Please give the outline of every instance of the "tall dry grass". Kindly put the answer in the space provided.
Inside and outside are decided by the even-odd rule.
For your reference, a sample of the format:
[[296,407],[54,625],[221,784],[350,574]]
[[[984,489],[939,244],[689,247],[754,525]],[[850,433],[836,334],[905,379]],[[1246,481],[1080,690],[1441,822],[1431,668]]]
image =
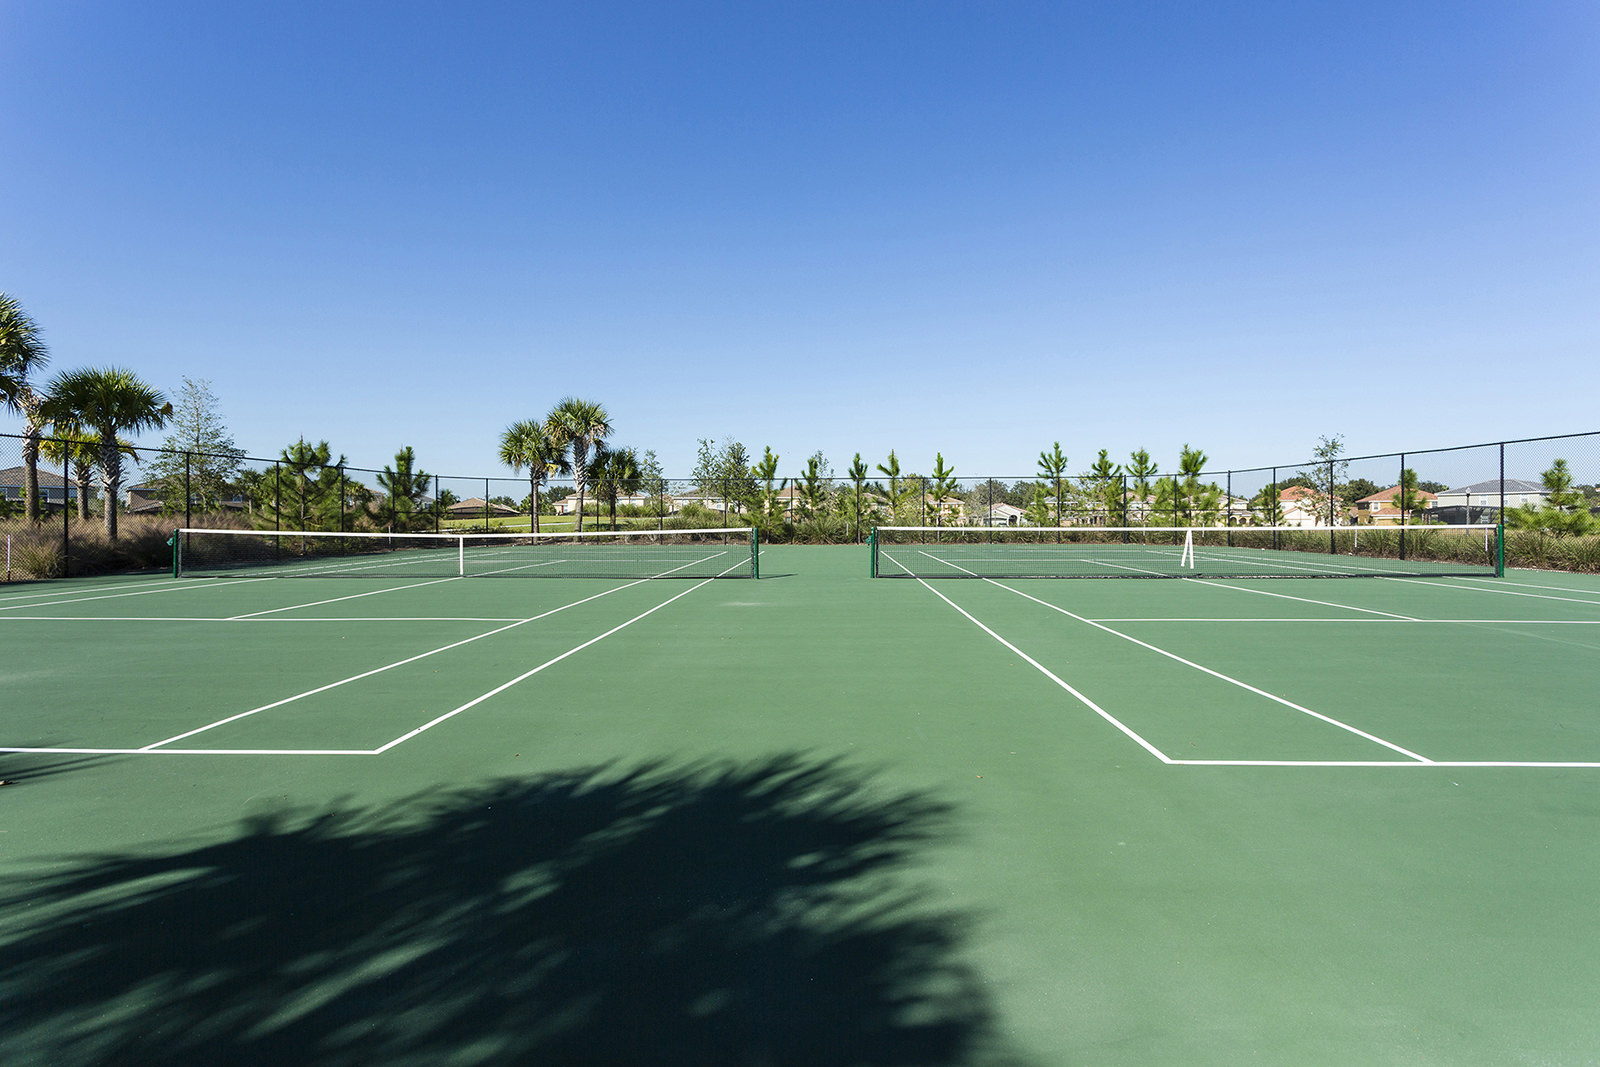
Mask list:
[[[182,520],[167,516],[142,516],[126,515],[119,517],[119,539],[111,543],[99,521],[73,519],[67,529],[67,543],[64,550],[62,525],[59,518],[35,525],[18,518],[0,522],[0,551],[8,551],[8,560],[0,566],[0,581],[14,582],[57,578],[66,575],[79,576],[171,568],[172,556],[168,540]],[[195,525],[221,529],[248,529],[248,523],[235,512],[195,516]]]

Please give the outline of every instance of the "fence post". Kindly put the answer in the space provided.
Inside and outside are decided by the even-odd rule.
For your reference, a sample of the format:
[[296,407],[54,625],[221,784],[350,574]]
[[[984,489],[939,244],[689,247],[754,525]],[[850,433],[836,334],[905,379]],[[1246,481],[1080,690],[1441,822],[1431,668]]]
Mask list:
[[[281,462],[274,461],[274,530],[281,532]],[[281,559],[281,551],[282,537],[274,537],[274,559]]]
[[1406,504],[1406,491],[1404,486],[1405,464],[1406,454],[1400,453],[1400,468],[1396,501],[1400,514],[1400,526],[1398,544],[1398,555],[1400,560],[1406,560],[1406,508],[1402,505]]
[[[1506,495],[1505,486],[1505,443],[1501,442],[1499,446],[1499,502],[1498,521],[1502,527],[1505,521],[1505,499]],[[1468,517],[1470,522],[1470,505],[1469,507]]]
[[1330,460],[1328,466],[1329,478],[1328,482],[1330,534],[1329,549],[1330,555],[1336,554],[1335,510],[1334,473],[1334,461]]
[[192,515],[192,500],[191,467],[192,454],[185,450],[185,476],[184,480],[185,492],[185,528],[193,528]]
[[1284,517],[1281,513],[1280,508],[1281,498],[1277,482],[1277,467],[1272,467],[1271,472],[1272,480],[1269,487],[1270,492],[1269,513],[1273,530],[1272,535],[1272,548],[1276,551],[1279,547],[1279,527]]
[[62,577],[70,577],[70,509],[67,499],[68,476],[70,467],[70,447],[63,444],[63,473],[62,477],[63,485],[63,540]]

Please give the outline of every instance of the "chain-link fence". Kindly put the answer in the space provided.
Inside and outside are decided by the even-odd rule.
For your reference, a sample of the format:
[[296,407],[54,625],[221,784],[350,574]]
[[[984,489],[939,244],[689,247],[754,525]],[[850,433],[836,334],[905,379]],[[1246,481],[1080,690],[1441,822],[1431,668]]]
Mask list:
[[[932,476],[883,464],[854,478],[816,472],[765,477],[757,471],[697,479],[668,478],[636,472],[625,478],[521,477],[433,475],[404,465],[360,469],[301,441],[274,459],[124,447],[116,487],[109,493],[97,443],[0,434],[0,531],[6,542],[6,581],[169,565],[171,534],[175,527],[405,533],[470,531],[684,529],[755,525],[767,542],[863,543],[874,526],[971,527],[1299,526],[1307,528],[1505,523],[1510,564],[1600,569],[1591,546],[1600,542],[1600,432],[1357,457],[1335,456],[1243,469],[1193,469],[1193,457],[1180,457],[1174,469],[1140,452],[1120,462],[1105,458],[1074,474],[1061,467],[1020,476],[960,477],[938,468]],[[113,501],[114,538],[105,511]]]

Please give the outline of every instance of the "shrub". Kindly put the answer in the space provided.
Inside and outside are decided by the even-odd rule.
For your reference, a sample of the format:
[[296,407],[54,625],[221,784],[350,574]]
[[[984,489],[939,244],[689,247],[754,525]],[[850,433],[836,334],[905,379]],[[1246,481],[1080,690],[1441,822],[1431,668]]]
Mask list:
[[[124,515],[119,524],[119,539],[114,543],[108,540],[100,523],[72,521],[67,527],[68,556],[62,556],[62,526],[54,521],[32,526],[21,520],[0,524],[0,538],[10,537],[11,566],[4,580],[19,581],[52,578],[68,574],[78,576],[167,568],[171,565],[171,548],[167,543],[177,525],[170,516]],[[195,516],[196,527],[246,530],[248,524],[235,512]]]
[[61,534],[59,528],[29,524],[22,521],[0,522],[0,540],[4,540],[6,556],[2,581],[27,581],[58,577],[62,572]]

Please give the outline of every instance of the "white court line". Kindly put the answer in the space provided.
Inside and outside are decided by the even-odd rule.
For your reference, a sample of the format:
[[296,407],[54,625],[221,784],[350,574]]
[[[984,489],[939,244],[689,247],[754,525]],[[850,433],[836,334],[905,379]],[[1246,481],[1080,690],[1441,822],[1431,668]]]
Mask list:
[[228,617],[228,621],[239,621],[272,614],[355,599],[398,591],[412,589],[443,582],[460,580],[457,576],[456,577],[438,578],[416,583],[355,594],[312,602],[299,604]]
[[[1088,560],[1076,560],[1072,562],[1088,562],[1098,566],[1160,577],[1168,577],[1168,573],[1095,559]],[[931,554],[919,548],[918,553],[937,563],[962,571],[970,576],[974,573],[962,567],[951,559]],[[910,569],[892,556],[880,548],[880,554],[910,574]]]
[[146,746],[135,751],[151,751],[166,745],[291,702],[320,693],[456,648],[472,643],[614,593],[650,579],[641,579],[636,582],[614,587],[590,597],[555,608],[535,616],[517,621],[469,638],[451,643],[374,669],[242,712]]
[[1472,619],[1414,619],[1402,617],[1388,618],[1294,618],[1259,617],[1102,617],[1091,621],[1103,623],[1261,623],[1284,624],[1357,624],[1376,625],[1406,622],[1422,625],[1478,625],[1591,626],[1600,625],[1600,620]]
[[[375,751],[381,754],[460,714],[602,640],[639,621],[716,579],[709,576],[680,593],[613,628],[559,655],[483,694],[381,746]],[[741,563],[735,563],[729,570]]]
[[1311,767],[1356,768],[1374,767],[1387,768],[1399,767],[1412,768],[1533,768],[1556,769],[1600,769],[1600,762],[1566,761],[1458,761],[1442,760],[1420,763],[1396,760],[1378,761],[1206,759],[1173,759],[1173,765],[1196,766],[1252,767]]
[[[62,588],[55,588],[37,592],[23,593],[16,593],[0,596],[0,601],[6,601],[30,599],[46,597],[70,595],[75,591]],[[158,579],[148,579],[143,582],[134,582],[120,583],[113,588],[127,588],[145,584],[154,585],[163,585],[170,584],[172,580],[170,574]],[[84,579],[57,579],[51,581],[61,581],[70,584]]]
[[1186,578],[1185,580],[1198,585],[1221,588],[1296,601],[1317,605],[1389,617],[1393,619],[1413,622],[1422,621],[1413,617],[1388,612],[1279,593],[1247,587],[1236,587],[1214,579],[1205,579]]
[[492,570],[473,572],[473,576],[486,576],[522,570],[535,569],[567,562],[566,560],[548,560],[536,563],[523,563],[513,567],[505,567]]
[[1584,594],[1592,591],[1563,586],[1554,586],[1524,582],[1517,582],[1502,578],[1490,578],[1468,577],[1463,580],[1475,582],[1491,583],[1496,586],[1514,586],[1520,588],[1542,589],[1551,591]]
[[987,582],[1112,635],[1135,644],[1206,674],[1358,736],[1422,763],[1432,763],[1428,758],[1347,723],[1308,708],[1143,641],[991,579],[983,579]]
[[1017,655],[1107,722],[1164,763],[1173,763],[1171,758],[1082,693],[959,606],[924,580],[918,576],[916,580],[1005,647]]
[[137,751],[151,751],[169,744],[273,708],[396,668],[403,665],[501,633],[533,621],[537,621],[568,609],[664,576],[693,564],[684,564],[657,575],[616,586],[594,595],[484,633],[459,641],[338,681],[231,716],[144,747]]
[[0,616],[0,623],[11,621],[86,623],[104,622],[173,623],[208,623],[251,622],[285,624],[370,623],[443,623],[447,622],[502,623],[521,621],[514,617],[376,617],[342,616],[299,618],[260,618],[249,616],[217,617],[145,616],[22,616]]
[[[1336,727],[1425,764],[1433,762],[1428,758],[1353,726],[1258,688],[1106,626],[1003,584],[993,579],[983,578],[988,583],[1098,629],[1209,675]],[[953,606],[957,606],[924,582],[922,583]]]
[[1431,581],[1414,578],[1384,576],[1384,580],[1404,582],[1436,588],[1452,588],[1460,590],[1559,601],[1600,607],[1600,600],[1592,600],[1579,598],[1520,592],[1488,585],[1459,585],[1457,578],[1444,581]]
[[72,754],[95,755],[189,755],[262,756],[307,755],[368,756],[379,754],[376,750],[344,749],[155,749],[133,748],[76,748],[0,747],[0,753],[11,754]]
[[257,578],[235,579],[213,583],[203,586],[176,583],[159,588],[139,591],[80,597],[72,599],[54,601],[44,604],[20,604],[0,607],[0,611],[9,611],[22,609],[60,606],[68,604],[125,597],[146,595],[162,592],[204,588],[213,588],[227,585],[274,580],[269,577]]

